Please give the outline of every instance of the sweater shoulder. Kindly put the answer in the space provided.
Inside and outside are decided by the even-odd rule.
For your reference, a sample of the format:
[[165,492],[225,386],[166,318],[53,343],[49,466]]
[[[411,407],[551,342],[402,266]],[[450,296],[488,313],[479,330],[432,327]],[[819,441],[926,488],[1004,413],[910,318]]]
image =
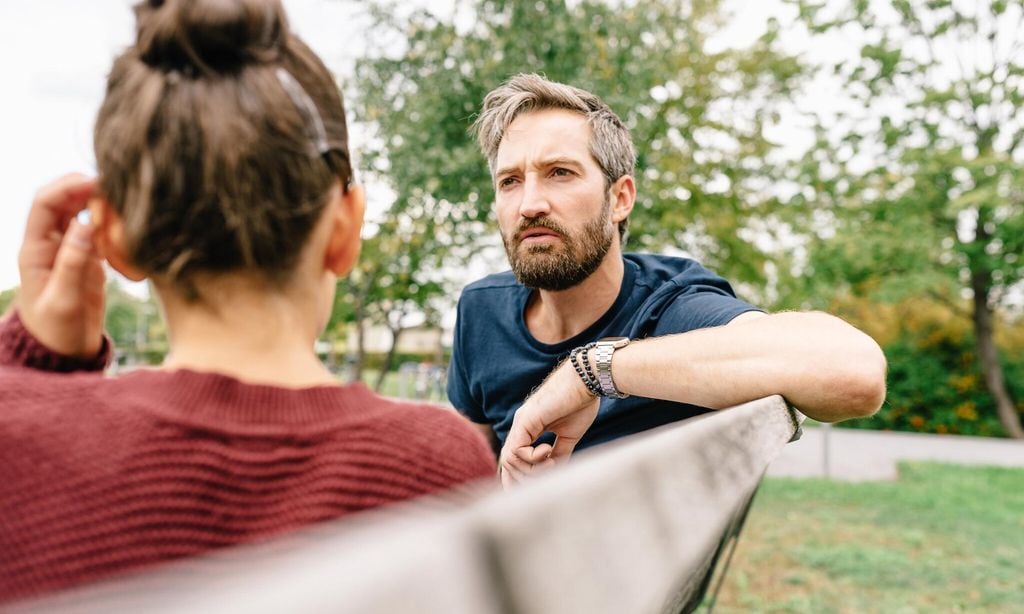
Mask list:
[[138,433],[138,424],[133,413],[106,401],[112,397],[112,381],[97,373],[56,374],[24,368],[0,368],[0,465],[9,470],[8,476],[35,476],[40,479],[86,473],[115,471],[125,444]]
[[483,477],[493,477],[496,469],[496,459],[488,443],[480,432],[465,418],[450,408],[429,403],[411,402],[392,399],[383,399],[379,423],[388,433],[394,435],[404,454],[412,454],[417,458],[413,466],[451,474],[453,484]]
[[17,423],[38,424],[40,429],[51,425],[57,428],[66,428],[65,415],[87,413],[93,415],[106,413],[109,409],[108,404],[102,401],[105,389],[110,388],[112,381],[101,374],[92,372],[64,373],[45,372],[25,367],[0,367],[0,424],[8,425]]

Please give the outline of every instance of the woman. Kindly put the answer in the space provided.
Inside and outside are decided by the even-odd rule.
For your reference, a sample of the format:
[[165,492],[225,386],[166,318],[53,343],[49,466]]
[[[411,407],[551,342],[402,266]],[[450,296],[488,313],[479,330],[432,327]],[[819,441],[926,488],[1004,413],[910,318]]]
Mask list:
[[[305,525],[494,475],[494,459],[484,440],[454,412],[381,399],[359,384],[341,386],[317,358],[312,348],[328,317],[337,277],[348,273],[357,259],[364,193],[353,184],[342,100],[326,67],[288,28],[279,1],[154,0],[137,6],[137,41],[115,61],[94,131],[99,180],[69,175],[41,189],[33,203],[19,260],[22,284],[16,308],[0,328],[0,601],[73,585],[117,572],[284,532]],[[102,334],[104,260],[131,280],[149,279],[166,317],[171,351],[161,368],[105,379],[100,372],[111,352]],[[88,226],[74,219],[86,207],[91,214]]]

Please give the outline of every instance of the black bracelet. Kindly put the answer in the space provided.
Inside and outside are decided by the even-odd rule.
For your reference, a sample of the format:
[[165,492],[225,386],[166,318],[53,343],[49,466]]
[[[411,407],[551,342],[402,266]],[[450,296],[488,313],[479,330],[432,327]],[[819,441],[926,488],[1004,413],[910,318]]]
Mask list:
[[578,358],[579,353],[582,351],[582,348],[575,348],[570,355],[570,360],[574,368],[590,394],[594,396],[599,396],[600,391],[595,382],[592,381],[588,378],[580,364]]
[[[579,363],[579,354],[585,351],[585,347],[576,347],[570,354],[570,362],[583,382],[589,393],[594,396],[601,396],[601,391],[598,382],[593,378],[592,373],[589,378]],[[583,358],[587,372],[591,371],[590,365],[586,363],[586,357]]]
[[596,343],[589,343],[581,348],[581,362],[582,362],[587,375],[588,381],[592,383],[598,396],[604,396],[604,394],[599,379],[595,374],[590,364],[589,351],[595,347]]

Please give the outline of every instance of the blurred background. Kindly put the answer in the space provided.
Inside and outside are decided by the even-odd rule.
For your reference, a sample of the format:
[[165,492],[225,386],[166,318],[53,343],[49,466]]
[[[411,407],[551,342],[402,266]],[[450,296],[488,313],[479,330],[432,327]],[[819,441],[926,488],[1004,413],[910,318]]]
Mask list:
[[[468,130],[485,93],[516,72],[537,72],[599,93],[631,128],[638,152],[638,205],[633,213],[627,249],[693,256],[732,281],[741,297],[771,310],[820,309],[842,316],[877,339],[889,359],[889,399],[876,417],[842,424],[847,428],[1015,439],[1024,437],[1024,6],[1020,0],[683,0],[391,1],[285,0],[293,28],[327,61],[346,97],[360,181],[367,186],[370,207],[361,264],[340,286],[331,322],[317,349],[343,380],[362,379],[387,394],[444,401],[444,380],[458,290],[471,280],[506,267],[491,208],[492,189],[485,163]],[[897,484],[771,478],[760,497],[719,606],[741,610],[855,611],[1006,610],[1024,603],[1024,479],[1021,470],[902,464]],[[64,171],[95,172],[90,133],[111,58],[132,36],[131,2],[125,0],[5,2],[0,7],[4,94],[0,101],[4,205],[0,213],[0,313],[17,293],[16,251],[33,190]],[[110,275],[107,327],[118,348],[118,370],[159,362],[167,349],[163,325],[146,288]]]

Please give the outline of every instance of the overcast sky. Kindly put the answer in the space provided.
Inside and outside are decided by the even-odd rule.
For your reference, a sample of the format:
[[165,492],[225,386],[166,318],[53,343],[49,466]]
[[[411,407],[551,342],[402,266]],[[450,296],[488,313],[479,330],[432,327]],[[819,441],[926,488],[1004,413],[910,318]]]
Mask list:
[[[18,285],[16,257],[27,212],[34,192],[44,183],[67,172],[77,171],[91,174],[95,172],[91,133],[94,118],[102,97],[106,74],[116,53],[133,40],[134,22],[130,8],[135,0],[0,0],[0,58],[3,84],[0,99],[0,172],[3,202],[0,211],[0,290]],[[342,79],[351,75],[352,61],[365,46],[357,0],[284,0],[292,26]],[[731,3],[739,16],[721,36],[731,44],[744,45],[761,33],[768,13],[778,9],[778,0],[735,0]],[[370,188],[371,208],[387,204],[371,202],[387,197],[385,192]]]

